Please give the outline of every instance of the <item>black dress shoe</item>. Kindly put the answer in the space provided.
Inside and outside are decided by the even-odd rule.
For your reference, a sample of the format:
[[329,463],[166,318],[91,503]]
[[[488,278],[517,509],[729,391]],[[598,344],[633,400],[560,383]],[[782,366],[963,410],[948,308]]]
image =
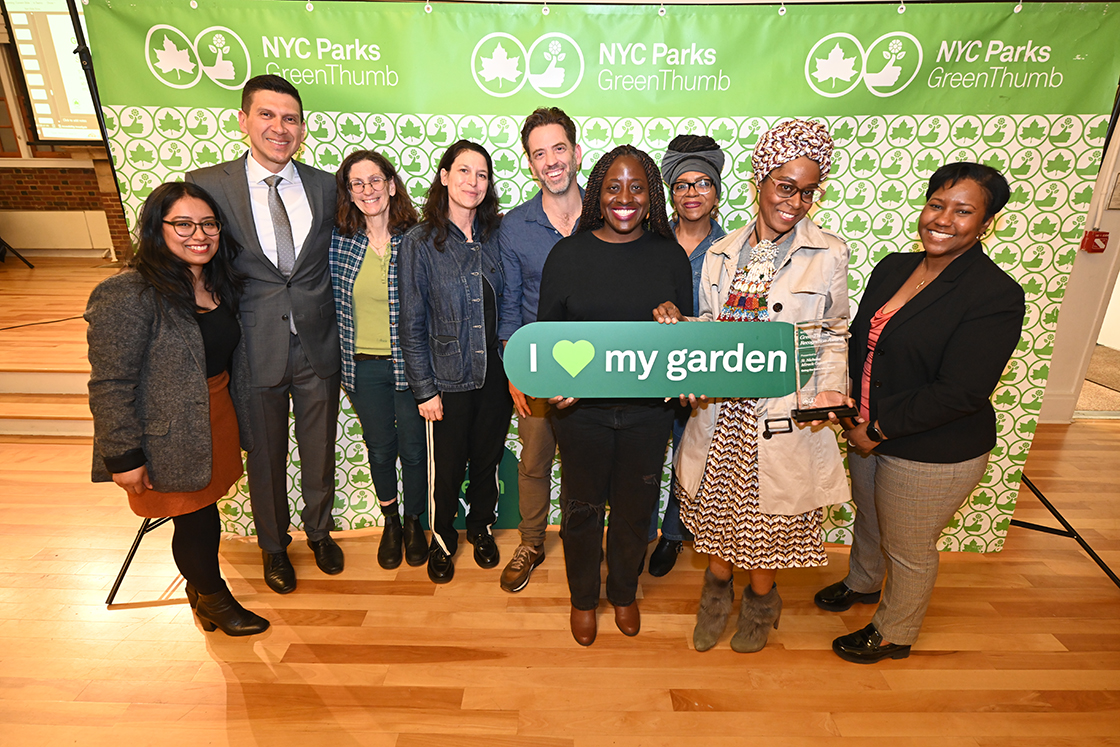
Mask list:
[[850,662],[866,664],[874,663],[886,658],[897,659],[907,658],[910,654],[911,646],[888,643],[884,644],[881,634],[876,630],[872,623],[860,630],[835,639],[832,645],[834,652],[841,658]]
[[427,572],[431,581],[437,584],[445,584],[452,580],[454,573],[454,565],[451,557],[445,553],[438,543],[433,542],[429,550],[427,564]]
[[468,540],[474,547],[474,560],[481,568],[488,569],[496,567],[500,561],[500,553],[493,536],[489,531],[484,531],[474,535],[468,534]]
[[264,570],[264,578],[268,587],[278,594],[288,594],[296,589],[296,578],[294,569],[286,552],[272,553],[262,551]]
[[428,558],[429,546],[419,517],[414,517],[406,515],[404,519],[403,535],[404,553],[405,560],[409,566],[419,566],[425,563]]
[[402,537],[403,533],[399,515],[385,516],[385,524],[378,548],[377,557],[378,564],[384,569],[391,570],[400,566],[402,559]]
[[857,603],[866,604],[874,604],[880,601],[881,592],[862,593],[851,590],[843,581],[839,581],[819,591],[814,597],[815,604],[821,609],[838,612],[847,610]]
[[344,560],[343,551],[329,535],[320,540],[308,540],[308,545],[313,551],[318,568],[323,572],[329,575],[336,575],[342,572],[344,567]]
[[683,542],[670,540],[662,536],[657,545],[650,556],[649,565],[649,575],[656,577],[662,577],[666,575],[672,570],[683,547]]

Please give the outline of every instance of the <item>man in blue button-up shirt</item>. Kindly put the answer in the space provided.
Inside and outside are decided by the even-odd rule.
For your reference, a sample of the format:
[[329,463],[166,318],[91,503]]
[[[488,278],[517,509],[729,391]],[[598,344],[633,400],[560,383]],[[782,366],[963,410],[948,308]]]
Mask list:
[[[553,245],[575,229],[582,209],[582,191],[576,182],[582,151],[576,143],[576,129],[572,120],[558,107],[536,109],[526,120],[520,134],[531,172],[542,188],[534,197],[510,211],[501,222],[499,242],[506,283],[500,316],[499,339],[506,342],[521,325],[536,321],[542,268]],[[547,400],[528,397],[509,384],[518,416],[518,430],[522,445],[518,471],[521,543],[501,575],[501,588],[516,593],[528,584],[532,571],[544,561],[544,542],[549,510],[552,466],[556,450],[556,441],[549,416],[551,407]]]

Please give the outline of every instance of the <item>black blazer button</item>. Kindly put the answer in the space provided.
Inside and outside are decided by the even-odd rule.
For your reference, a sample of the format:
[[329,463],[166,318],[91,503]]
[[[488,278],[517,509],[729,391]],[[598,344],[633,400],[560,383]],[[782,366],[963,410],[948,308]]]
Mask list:
[[876,381],[875,380],[874,385],[876,388],[880,388],[882,385],[881,381]]
[[783,308],[783,305],[779,302],[776,303],[772,305],[774,306],[772,307],[775,312],[781,312]]
[[281,316],[283,320],[288,320],[288,316],[289,315],[285,314]]
[[288,281],[286,285],[286,287],[290,288],[292,285],[291,281]]

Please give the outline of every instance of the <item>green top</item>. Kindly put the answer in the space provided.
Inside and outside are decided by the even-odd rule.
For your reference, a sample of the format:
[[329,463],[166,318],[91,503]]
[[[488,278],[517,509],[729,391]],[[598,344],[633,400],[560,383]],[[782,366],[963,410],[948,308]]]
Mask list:
[[368,247],[360,269],[355,279],[353,287],[353,304],[355,324],[355,353],[371,355],[391,355],[389,314],[388,272],[391,253],[389,248],[385,247],[383,256],[378,256],[371,243]]

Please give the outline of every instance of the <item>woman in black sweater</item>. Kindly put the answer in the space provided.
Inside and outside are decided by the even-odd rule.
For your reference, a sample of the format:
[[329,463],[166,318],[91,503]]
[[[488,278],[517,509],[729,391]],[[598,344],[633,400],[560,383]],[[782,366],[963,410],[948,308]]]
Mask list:
[[[564,551],[572,603],[571,628],[576,641],[585,647],[595,640],[604,516],[609,503],[611,515],[607,538],[607,597],[614,607],[616,625],[628,637],[638,634],[641,622],[635,597],[650,519],[657,500],[674,407],[658,399],[575,399],[557,397],[556,431],[569,501],[562,519]],[[667,300],[682,308],[692,308],[691,266],[669,227],[659,171],[646,152],[622,145],[604,156],[593,169],[587,186],[578,232],[554,245],[542,272],[538,321],[652,321],[652,310]]]

